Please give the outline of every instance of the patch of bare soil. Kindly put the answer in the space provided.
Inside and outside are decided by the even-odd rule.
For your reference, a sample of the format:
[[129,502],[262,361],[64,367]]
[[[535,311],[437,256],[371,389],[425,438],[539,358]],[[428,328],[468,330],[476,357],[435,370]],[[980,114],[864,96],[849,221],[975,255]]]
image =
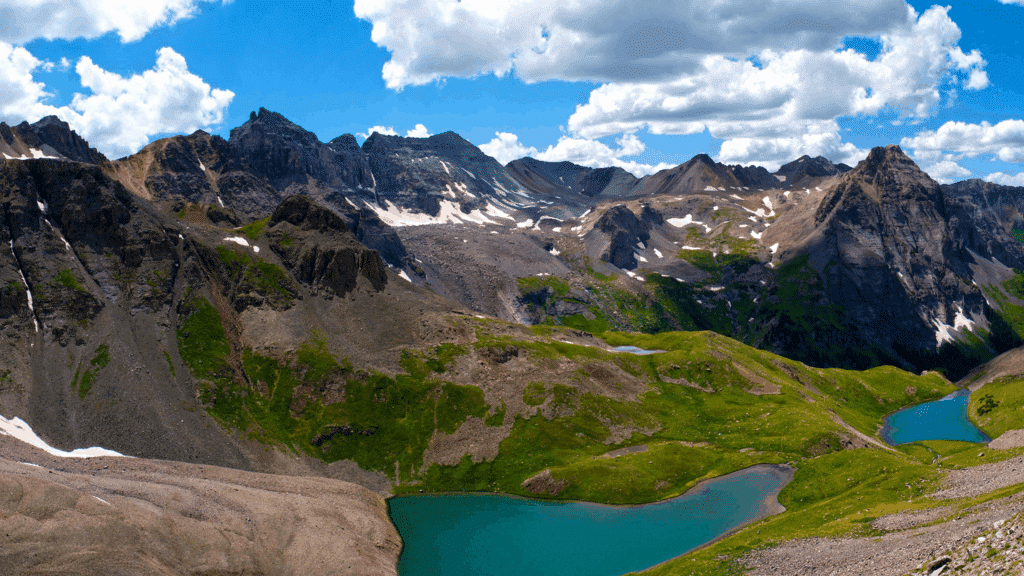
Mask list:
[[1024,429],[1017,429],[1013,430],[1008,430],[988,444],[988,449],[1003,450],[1020,447],[1024,447]]
[[151,575],[183,574],[196,575],[233,574],[290,575],[336,574],[395,576],[401,544],[381,497],[358,485],[330,479],[260,474],[211,466],[141,459],[110,457],[80,460],[56,458],[8,437],[0,437],[0,560],[0,574]]
[[[974,506],[949,521],[929,526],[922,525],[945,517],[953,511],[949,506],[916,512],[905,512],[879,518],[873,524],[873,528],[892,531],[879,538],[818,538],[785,542],[776,547],[754,551],[741,559],[740,563],[752,570],[748,574],[757,576],[770,574],[889,575],[901,575],[924,569],[930,574],[968,573],[975,574],[1017,574],[1007,569],[1020,570],[1022,532],[1013,526],[999,533],[996,524],[1024,511],[1024,494],[1017,494]],[[944,488],[930,497],[937,499],[951,499],[983,495],[1004,487],[1024,482],[1024,455],[1002,462],[949,471],[943,480]]]
[[557,495],[563,490],[566,484],[566,480],[556,480],[552,478],[550,470],[546,469],[544,471],[524,481],[521,485],[531,493],[538,494]]
[[[1003,520],[1024,510],[1024,497],[1018,495],[989,502],[967,510],[954,520],[930,526],[910,527],[872,538],[813,538],[786,542],[776,547],[755,550],[740,559],[739,563],[750,570],[747,574],[753,576],[782,575],[879,576],[900,576],[929,567],[937,559],[950,551],[972,543],[992,529],[994,523]],[[950,574],[948,567],[944,572],[935,572],[941,565],[926,573]],[[895,526],[908,521],[907,517],[892,521]],[[988,574],[1008,573],[992,571]],[[881,518],[883,524],[889,522]]]

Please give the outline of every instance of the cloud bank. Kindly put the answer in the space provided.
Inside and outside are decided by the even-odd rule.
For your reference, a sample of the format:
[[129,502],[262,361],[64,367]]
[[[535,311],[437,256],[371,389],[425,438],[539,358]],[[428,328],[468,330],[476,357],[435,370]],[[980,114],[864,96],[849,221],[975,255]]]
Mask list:
[[[371,39],[392,54],[381,73],[388,87],[396,90],[449,77],[470,77],[481,74],[513,75],[529,83],[552,80],[602,82],[568,119],[567,128],[574,138],[589,139],[644,130],[657,134],[694,134],[706,131],[723,141],[721,161],[760,164],[770,168],[803,154],[826,155],[835,161],[856,162],[866,153],[842,141],[837,119],[891,112],[902,118],[929,118],[947,90],[979,90],[988,86],[986,62],[978,50],[964,52],[958,45],[962,32],[948,15],[948,7],[935,6],[919,14],[902,0],[873,0],[843,3],[776,0],[718,3],[690,1],[608,0],[576,4],[541,1],[447,0],[355,0],[355,14],[373,24]],[[875,58],[840,46],[850,36],[876,39],[882,48]]]
[[172,132],[189,132],[221,123],[234,94],[228,90],[213,88],[201,78],[189,71],[184,57],[168,46],[158,50],[153,69],[125,77],[102,69],[86,55],[73,64],[84,91],[75,94],[69,104],[59,107],[49,103],[52,95],[33,75],[36,71],[67,70],[73,65],[64,57],[57,63],[42,61],[18,44],[39,38],[52,39],[93,38],[115,32],[123,42],[138,40],[155,27],[169,25],[195,14],[200,3],[195,0],[159,0],[152,2],[138,2],[134,0],[10,0],[0,4],[0,21],[9,24],[0,31],[0,119],[10,123],[31,122],[47,115],[56,114],[107,156],[117,157],[134,152],[147,143],[153,135]]

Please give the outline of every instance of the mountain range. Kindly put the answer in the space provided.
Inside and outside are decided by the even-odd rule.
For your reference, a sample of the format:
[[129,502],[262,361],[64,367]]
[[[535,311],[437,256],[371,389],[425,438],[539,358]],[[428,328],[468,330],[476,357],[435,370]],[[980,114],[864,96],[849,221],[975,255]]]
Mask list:
[[[834,368],[865,370],[889,364],[914,373],[935,369],[953,381],[1024,341],[1024,189],[972,180],[940,186],[895,145],[876,148],[855,167],[804,156],[771,173],[761,167],[725,166],[706,155],[640,179],[623,170],[521,158],[504,166],[452,131],[421,139],[373,134],[361,145],[347,133],[326,143],[281,115],[261,108],[226,139],[203,131],[162,139],[123,159],[106,159],[55,116],[0,129],[0,277],[0,407],[55,447],[101,446],[136,457],[264,473],[321,476],[351,483],[378,528],[389,525],[370,491],[503,488],[558,496],[562,489],[525,481],[564,462],[553,457],[494,471],[534,417],[553,422],[584,412],[586,397],[623,405],[639,401],[646,387],[671,381],[695,394],[720,389],[703,375],[712,365],[747,385],[771,390],[774,377],[803,384]],[[704,363],[643,368],[610,352],[609,332],[665,334],[700,334],[693,356]],[[584,452],[635,443],[672,427],[649,415],[610,416],[593,413],[598,436],[579,445]],[[833,423],[820,435],[779,453],[808,456],[854,446],[849,429]],[[875,411],[922,399],[916,391],[878,399]],[[379,573],[392,573],[396,546],[379,542]],[[46,539],[28,540],[25,554],[45,547]],[[558,393],[576,398],[560,409]],[[217,573],[243,573],[241,563]]]

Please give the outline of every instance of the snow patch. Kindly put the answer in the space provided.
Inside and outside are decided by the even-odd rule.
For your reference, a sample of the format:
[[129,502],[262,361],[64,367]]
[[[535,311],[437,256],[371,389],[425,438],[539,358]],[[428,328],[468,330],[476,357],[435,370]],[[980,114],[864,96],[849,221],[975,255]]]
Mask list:
[[782,175],[775,175],[776,178],[781,182],[785,182],[786,180],[786,176]]
[[412,282],[410,278],[405,271],[406,270],[399,270],[398,272],[398,276],[410,283]]
[[249,247],[250,245],[248,241],[245,238],[236,236],[237,237],[228,237],[224,238],[224,241],[233,242],[240,245],[245,247]]
[[258,246],[253,245],[252,248],[254,252],[255,253],[259,253],[260,249]]
[[474,210],[468,214],[462,212],[457,204],[448,200],[440,201],[440,210],[437,216],[405,210],[394,205],[391,201],[386,200],[387,209],[364,201],[367,207],[375,212],[385,223],[395,227],[451,223],[455,224],[470,223],[475,223],[479,225],[494,224],[493,220],[488,219],[479,209]]
[[644,263],[648,262],[646,258],[637,254],[635,256],[639,262],[644,262]]
[[518,228],[528,228],[532,226],[533,224],[533,220],[531,219],[525,220],[527,221],[517,223],[516,226]]
[[35,149],[30,147],[30,152],[35,159],[58,159],[54,156],[49,156],[40,150]]
[[553,227],[552,230],[553,232],[557,233],[561,232],[561,227]]
[[732,193],[731,198],[742,201],[743,199],[737,195]]
[[718,190],[713,186],[707,186],[704,191],[709,191],[713,192]]
[[[39,324],[34,312],[33,297],[25,276],[19,265],[19,273],[26,291],[27,297],[27,303],[33,318],[35,328],[35,332],[39,332]],[[13,239],[9,240],[9,245],[12,253],[17,263],[17,258],[13,246]]]
[[684,250],[702,250],[702,248],[689,246],[682,246],[681,249]]
[[769,249],[770,253],[775,254],[777,251],[779,247],[779,243],[776,243],[769,247]]
[[222,208],[225,207],[225,206],[220,196],[218,194],[217,199],[217,200],[219,204]]
[[786,191],[783,193],[784,197],[788,198],[790,194],[790,191]]
[[486,206],[485,213],[490,216],[503,219],[514,220],[509,214],[489,203]]
[[770,211],[774,211],[772,203],[769,197],[767,196],[762,199],[762,200],[765,205]]
[[936,342],[937,340],[936,348],[940,347],[944,342],[953,342],[954,339],[950,331],[954,327],[945,324],[936,318],[931,321],[936,328]]
[[65,458],[85,458],[105,456],[115,456],[122,457],[125,455],[99,447],[82,448],[68,452],[51,447],[34,433],[29,425],[17,417],[10,419],[0,416],[0,434],[11,436],[26,443],[43,450],[52,455]]
[[[671,225],[677,227],[683,227],[691,224],[700,225],[704,224],[700,221],[695,221],[692,216],[692,214],[688,214],[683,218],[675,218],[667,219],[666,222]],[[709,232],[710,230],[706,225],[705,227]]]
[[758,233],[758,232],[752,230],[751,232],[751,236],[756,239],[760,239],[762,237],[762,233]]
[[654,253],[656,254],[658,258],[662,258],[664,257],[662,253],[657,249],[653,249]]
[[962,308],[958,307],[958,311],[954,320],[954,329],[959,330],[965,329],[969,331],[973,331],[975,322],[965,316]]
[[560,251],[556,248],[552,247],[549,251],[553,256],[558,256],[560,253]]

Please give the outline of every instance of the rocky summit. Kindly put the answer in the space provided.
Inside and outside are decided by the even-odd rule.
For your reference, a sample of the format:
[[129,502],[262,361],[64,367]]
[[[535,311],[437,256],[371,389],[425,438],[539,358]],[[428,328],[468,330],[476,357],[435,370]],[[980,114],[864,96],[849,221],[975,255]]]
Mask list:
[[[348,133],[326,142],[279,114],[262,108],[224,138],[201,131],[157,140],[131,156],[108,161],[56,117],[0,128],[0,441],[0,572],[31,573],[40,564],[75,573],[275,574],[322,573],[327,562],[353,574],[395,574],[399,543],[381,497],[414,492],[483,491],[618,504],[646,503],[683,494],[702,480],[762,463],[794,463],[793,483],[777,496],[787,510],[661,569],[681,574],[686,560],[710,574],[739,567],[788,572],[834,532],[845,534],[843,558],[825,556],[807,572],[854,556],[865,525],[885,532],[906,529],[905,504],[928,500],[928,522],[944,520],[956,479],[943,466],[974,470],[992,489],[955,497],[1005,499],[963,504],[985,522],[1019,512],[1018,500],[977,463],[1014,473],[1019,441],[1019,349],[1024,339],[1024,189],[971,181],[939,186],[897,146],[875,148],[855,168],[803,156],[773,173],[756,166],[726,166],[705,155],[641,179],[621,169],[522,158],[503,165],[454,132],[416,139],[374,134],[361,144]],[[879,434],[887,415],[906,405],[939,399],[958,387],[988,390],[971,398],[968,415],[986,435],[1002,438],[986,453],[953,441],[888,447]],[[973,556],[1005,554],[963,532],[928,528],[929,550],[884,557],[889,572],[971,566]],[[139,543],[124,555],[90,525]],[[1013,546],[1019,518],[1008,521],[993,541]],[[89,446],[100,460],[71,459],[67,452]]]

